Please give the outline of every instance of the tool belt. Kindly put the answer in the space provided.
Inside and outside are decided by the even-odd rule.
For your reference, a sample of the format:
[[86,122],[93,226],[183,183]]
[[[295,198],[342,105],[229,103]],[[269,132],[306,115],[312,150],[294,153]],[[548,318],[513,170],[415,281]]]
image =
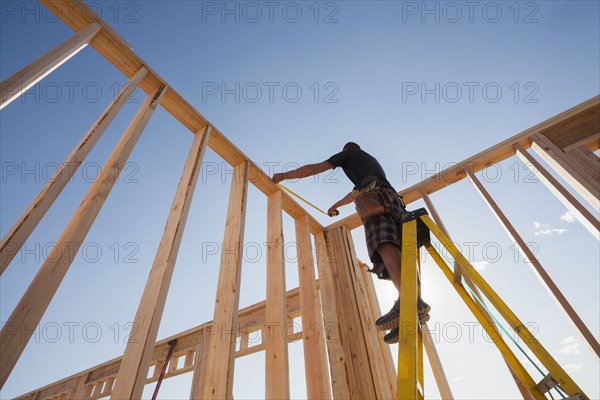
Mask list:
[[361,219],[363,224],[372,218],[379,216],[386,213],[390,212],[394,199],[390,191],[380,186],[375,178],[361,190],[358,196],[354,200],[357,212]]

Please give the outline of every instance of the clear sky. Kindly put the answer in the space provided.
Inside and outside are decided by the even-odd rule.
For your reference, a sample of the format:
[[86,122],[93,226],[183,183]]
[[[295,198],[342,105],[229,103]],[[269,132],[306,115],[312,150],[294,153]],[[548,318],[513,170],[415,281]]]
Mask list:
[[[88,3],[133,46],[135,52],[268,174],[327,159],[351,139],[380,160],[398,191],[600,93],[599,1],[447,2],[359,1],[236,2],[164,1],[119,2],[108,0]],[[145,131],[58,292],[0,395],[8,399],[120,355],[163,230],[192,136],[164,110],[158,109]],[[0,233],[3,237],[127,79],[91,48],[87,48],[0,113],[1,207]],[[521,319],[535,327],[539,339],[591,398],[600,398],[599,362],[563,315],[467,180],[432,196],[451,235]],[[564,207],[514,157],[479,177],[525,239],[536,248],[536,255],[597,338],[600,331],[600,287],[598,242],[576,221],[569,218]],[[215,248],[222,241],[231,170],[212,150],[208,150],[190,213],[158,336],[159,340],[212,319],[219,263]],[[456,399],[518,399],[517,391],[499,355],[434,264],[426,261],[423,270],[423,296],[433,307],[430,325]],[[138,92],[124,108],[0,280],[0,321],[4,324],[83,197],[93,179],[145,96]],[[1,1],[0,16],[0,79],[7,77],[72,35],[72,31],[36,2]],[[266,199],[257,189],[250,187],[240,308],[265,299]],[[340,170],[330,174],[287,184],[325,210],[352,188]],[[264,354],[237,360],[234,393],[237,398],[263,398]],[[291,397],[305,398],[301,343],[290,345]],[[163,382],[161,399],[188,398],[191,373]],[[382,309],[388,310],[395,297],[391,283],[375,282]],[[286,265],[287,289],[297,287],[297,270],[291,247]],[[362,228],[353,231],[358,257],[368,262]],[[428,398],[440,398],[428,367],[425,388]],[[287,215],[284,222],[286,243],[294,242],[294,222]],[[309,209],[323,225],[335,221]],[[349,215],[353,207],[344,208],[339,218]],[[542,377],[530,367],[535,380]]]

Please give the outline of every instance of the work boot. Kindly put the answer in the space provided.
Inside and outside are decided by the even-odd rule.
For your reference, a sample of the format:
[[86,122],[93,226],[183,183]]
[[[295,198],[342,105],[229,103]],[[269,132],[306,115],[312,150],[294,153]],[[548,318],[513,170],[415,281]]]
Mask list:
[[398,299],[388,313],[382,316],[376,320],[375,324],[377,330],[388,330],[397,328],[398,326],[399,313],[400,313],[399,307],[400,299]]
[[[390,311],[386,314],[377,319],[375,323],[377,330],[389,330],[394,329],[398,327],[398,323],[400,311],[399,308],[400,298],[394,304]],[[430,319],[429,312],[432,308],[419,297],[418,298],[418,313],[420,324],[423,324]]]
[[[399,342],[399,327],[397,327],[389,331],[384,337],[384,342],[387,344],[394,344]],[[430,318],[430,314],[424,314],[423,316],[419,315],[419,321],[420,325],[424,325]]]
[[398,343],[399,339],[399,328],[397,327],[388,332],[384,337],[384,342],[387,344],[393,344]]

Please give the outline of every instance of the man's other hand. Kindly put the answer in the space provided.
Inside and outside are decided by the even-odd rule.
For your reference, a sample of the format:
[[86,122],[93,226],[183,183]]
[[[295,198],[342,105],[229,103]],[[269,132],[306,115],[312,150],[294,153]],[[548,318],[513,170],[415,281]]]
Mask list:
[[282,173],[277,173],[273,175],[272,179],[276,184],[284,180],[284,174]]

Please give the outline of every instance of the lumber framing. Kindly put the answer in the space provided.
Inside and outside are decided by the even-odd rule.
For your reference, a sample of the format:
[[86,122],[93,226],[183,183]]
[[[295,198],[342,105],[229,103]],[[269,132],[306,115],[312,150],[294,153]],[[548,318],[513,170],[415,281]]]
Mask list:
[[534,271],[544,286],[568,317],[598,358],[600,358],[600,345],[597,340],[577,313],[537,258],[527,244],[489,193],[471,169],[466,171],[475,188],[507,233],[512,241],[516,243],[520,251]]
[[141,398],[147,374],[149,362],[162,316],[177,256],[198,177],[208,138],[210,134],[210,125],[204,131],[197,133],[192,144],[175,196],[162,238],[133,324],[136,328],[136,332],[129,337],[121,367],[116,380],[116,384],[111,397],[115,399],[130,398]]
[[[99,382],[107,382],[111,377],[115,378],[119,370],[123,357],[118,357],[53,383],[19,396],[17,399],[22,400],[32,397],[40,400],[50,398],[68,392],[78,393],[73,398],[78,400],[91,397],[83,395],[83,387],[96,387]],[[178,340],[174,350],[174,354],[187,354],[192,351],[197,355],[198,346],[202,346],[210,335],[210,327],[214,325],[214,321],[209,321],[198,326],[173,336],[162,339],[155,343],[148,367],[154,367],[164,360],[169,348],[168,342],[174,339]],[[237,334],[241,336],[243,327],[258,327],[264,325],[266,320],[265,316],[266,302],[262,301],[239,311],[239,325],[240,329]],[[286,292],[287,315],[292,318],[300,315],[300,294],[299,287]],[[167,373],[165,379],[184,373],[180,371],[178,374]],[[153,375],[147,379],[146,383],[155,382]],[[188,372],[192,372],[193,368],[188,368]]]
[[[149,71],[139,85],[141,89],[147,93],[152,93],[160,86],[169,86],[167,82],[134,53],[131,46],[90,8],[81,0],[70,0],[66,2],[58,2],[54,0],[39,0],[44,5],[67,25],[76,32],[80,32],[91,24],[98,23],[102,29],[94,36],[89,45],[110,62],[128,78],[133,77],[140,68],[144,67]],[[212,131],[208,146],[230,165],[235,166],[246,161],[249,165],[249,179],[251,183],[267,196],[281,189],[253,162],[238,148],[221,133],[212,123]],[[159,104],[193,134],[203,130],[210,122],[174,89],[170,88]],[[294,219],[307,214],[310,220],[311,231],[314,235],[323,231],[324,227],[286,193],[282,193],[283,199],[283,209]]]
[[[0,388],[4,385],[69,268],[134,147],[159,104],[195,136],[182,173],[156,256],[135,316],[135,341],[128,343],[124,355],[18,397],[29,400],[98,399],[109,396],[115,399],[140,398],[145,384],[156,382],[165,370],[164,378],[193,373],[190,397],[212,399],[232,398],[235,359],[265,350],[265,398],[290,398],[287,343],[303,340],[307,391],[308,398],[391,398],[398,393],[418,398],[423,396],[423,345],[428,353],[436,380],[444,399],[453,397],[436,350],[428,333],[407,332],[409,339],[399,346],[399,374],[395,373],[391,352],[374,326],[374,320],[381,312],[371,277],[356,255],[351,231],[362,224],[355,214],[326,227],[321,225],[150,67],[132,51],[132,47],[81,0],[63,2],[40,0],[76,33],[72,37],[1,83],[0,109],[89,44],[127,77],[129,83],[106,109],[67,158],[65,164],[47,184],[0,243],[0,276],[122,107],[137,85],[148,95],[70,221],[1,332],[0,367]],[[484,295],[525,341],[532,339],[528,346],[559,382],[571,393],[581,390],[528,331],[517,329],[523,324],[454,247],[429,196],[468,177],[531,263],[533,268],[594,351],[600,357],[600,345],[474,174],[515,155],[536,169],[543,182],[598,239],[600,231],[600,221],[527,151],[532,148],[596,210],[600,211],[600,158],[592,152],[600,150],[600,96],[596,96],[400,192],[408,204],[423,198],[440,226],[436,228],[428,217],[422,218],[456,260],[452,271],[429,244],[428,249],[454,288],[492,337],[497,329],[474,296]],[[208,146],[234,168],[223,243],[213,320],[157,342],[157,334],[204,153]],[[264,301],[239,311],[239,300],[248,184],[253,183],[267,198],[267,288]],[[420,265],[416,253],[404,249],[403,292],[407,296],[401,310],[402,321],[413,329],[417,324],[415,312]],[[283,224],[283,211],[294,219],[298,260],[299,287],[286,293]],[[535,383],[502,339],[496,342],[524,399],[541,398]],[[302,316],[302,331],[294,333],[286,323]],[[311,234],[315,239],[318,280],[315,276]],[[261,331],[262,343],[250,343],[248,335]],[[415,221],[403,234],[415,242]],[[470,296],[462,285],[463,278],[477,294]],[[171,360],[165,369],[166,354]]]
[[145,101],[119,141],[103,167],[97,180],[93,183],[82,202],[50,253],[22,298],[1,331],[1,341],[4,345],[0,349],[0,388],[3,386],[46,310],[70,266],[121,171],[154,111],[167,89],[161,86],[151,95]]
[[284,306],[285,292],[285,267],[282,210],[282,197],[281,192],[276,192],[268,197],[267,210],[267,247],[266,274],[267,278],[266,289],[266,313],[267,323],[263,330],[265,346],[265,378],[266,382],[265,389],[265,399],[273,399],[290,398],[289,379],[288,346],[285,338],[287,334],[285,330],[288,321]]
[[117,96],[100,116],[67,158],[29,206],[5,236],[0,243],[0,276],[1,276],[20,249],[75,173],[79,167],[127,101],[147,71],[143,66],[123,88]]
[[248,183],[248,163],[244,161],[236,166],[232,177],[230,197],[226,220],[226,227],[224,236],[219,276],[215,303],[213,331],[209,339],[206,381],[199,386],[204,386],[204,393],[197,398],[212,399],[233,398],[233,382],[236,336],[230,332],[236,331],[238,324],[238,313],[241,279],[241,269],[243,254],[244,232]]
[[[441,231],[451,240],[452,239],[447,230],[429,195],[422,191],[423,199],[433,218]],[[463,275],[462,270],[456,261],[454,261],[454,282],[457,284],[462,284],[462,279],[464,279],[478,297],[485,303],[477,287],[468,275]],[[446,392],[449,394],[442,397],[446,398],[452,398],[447,380],[439,366],[432,365],[436,379],[439,385],[440,393]],[[504,360],[515,383],[521,394],[525,400],[532,400],[533,398],[519,377],[508,362]],[[434,343],[429,340],[429,334],[425,328],[424,340],[425,348],[429,359],[433,362],[439,359]],[[478,307],[482,314],[486,319],[488,324],[495,330],[497,334],[500,334],[500,330],[489,315],[484,308],[479,302],[475,302],[476,307]],[[457,271],[460,271],[460,276],[457,280]]]
[[600,241],[600,221],[575,198],[553,175],[524,148],[519,144],[515,145],[516,154],[525,164],[544,184],[594,237]]
[[89,43],[102,28],[100,24],[92,22],[80,31],[35,61],[6,79],[0,83],[0,110],[10,103],[38,82],[72,57],[89,44]]
[[566,181],[600,214],[600,180],[594,178],[593,174],[594,172],[591,167],[579,165],[570,153],[565,152],[546,137],[540,134],[532,135],[532,149],[547,163]]
[[[533,136],[542,131],[551,136],[560,136],[552,132],[561,132],[561,145],[567,148],[573,144],[581,145],[583,143],[590,151],[596,151],[600,146],[599,131],[600,133],[600,95],[592,98],[491,147],[448,168],[408,188],[398,191],[399,195],[403,196],[405,203],[410,204],[420,199],[422,191],[430,195],[460,181],[466,177],[465,168],[469,167],[476,173],[516,155],[514,147],[517,143],[526,149],[530,148]],[[362,225],[360,219],[357,214],[353,214],[327,226],[327,230],[343,225],[352,230]],[[565,131],[561,128],[566,121],[577,127],[576,131]],[[573,180],[569,176],[565,175],[568,180]],[[589,201],[593,202],[593,198],[588,197]],[[598,201],[596,196],[596,205]]]
[[297,255],[302,321],[303,343],[307,397],[317,399],[331,399],[331,393],[329,377],[327,366],[323,320],[321,314],[320,304],[318,300],[319,294],[315,282],[315,268],[312,251],[309,222],[307,217],[301,217],[295,220],[295,228],[297,247]]

